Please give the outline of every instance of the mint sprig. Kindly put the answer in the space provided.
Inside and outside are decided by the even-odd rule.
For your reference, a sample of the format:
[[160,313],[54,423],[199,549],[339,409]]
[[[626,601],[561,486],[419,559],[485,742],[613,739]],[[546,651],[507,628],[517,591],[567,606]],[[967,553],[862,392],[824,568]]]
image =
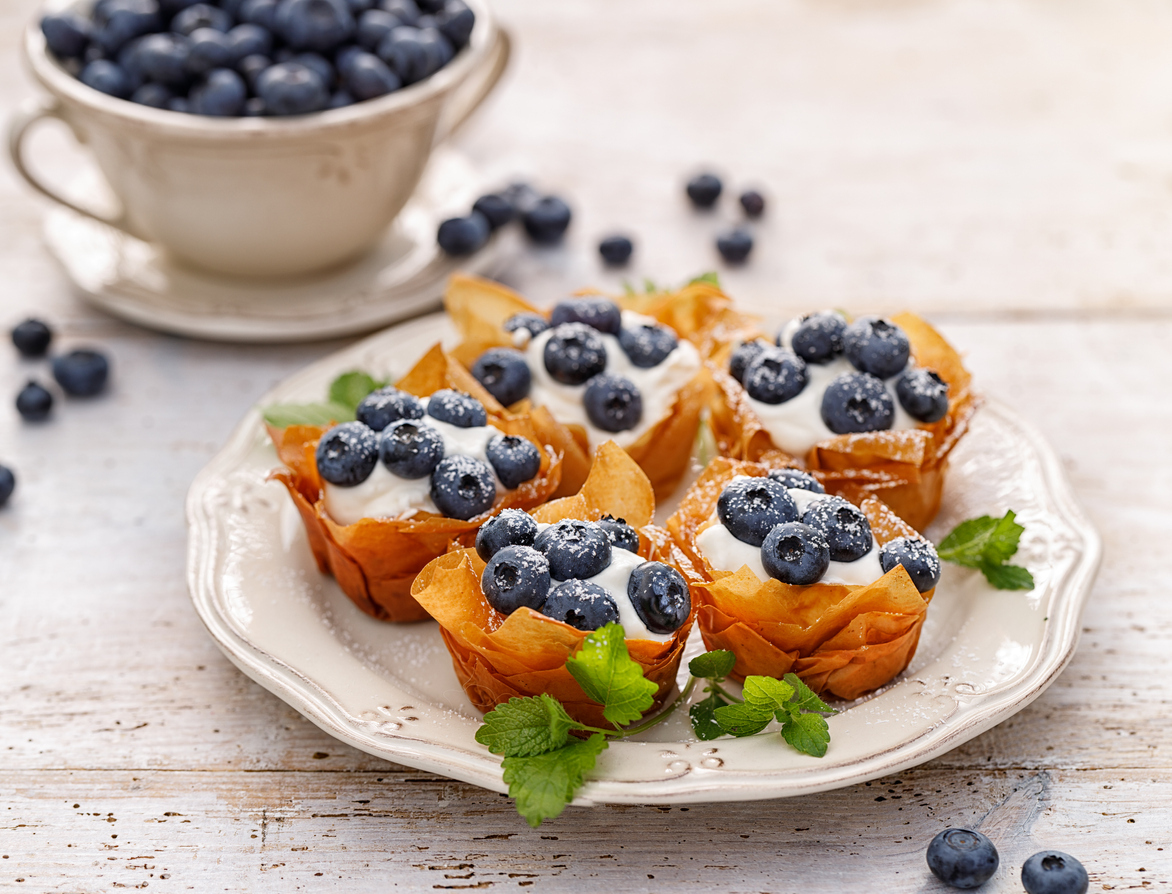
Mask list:
[[365,372],[353,371],[341,375],[330,384],[327,401],[299,404],[277,404],[264,408],[262,414],[266,423],[276,428],[286,428],[293,425],[327,426],[334,423],[353,421],[358,404],[371,392],[385,386],[388,382],[376,380]]
[[819,758],[826,754],[830,740],[829,728],[823,715],[837,713],[816,695],[802,680],[792,673],[779,680],[764,676],[746,676],[743,692],[744,703],[717,708],[715,712],[715,720],[724,731],[736,737],[744,737],[760,733],[774,720],[780,722],[782,738],[798,751]]
[[1031,590],[1035,585],[1032,574],[1023,567],[1006,563],[1017,551],[1024,527],[1016,522],[1016,514],[1010,509],[1002,518],[983,516],[963,521],[939,543],[937,551],[940,558],[963,566],[980,570],[994,588],[1007,590]]
[[588,697],[603,705],[603,716],[617,727],[634,722],[653,705],[657,685],[643,678],[642,667],[631,659],[625,643],[625,636],[622,625],[611,623],[597,630],[587,637],[580,651],[566,661],[566,667]]

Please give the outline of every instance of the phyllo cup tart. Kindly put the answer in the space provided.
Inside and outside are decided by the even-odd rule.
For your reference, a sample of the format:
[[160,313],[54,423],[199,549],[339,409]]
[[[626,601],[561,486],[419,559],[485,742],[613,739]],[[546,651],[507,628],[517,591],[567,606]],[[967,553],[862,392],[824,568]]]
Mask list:
[[519,413],[507,411],[456,362],[436,346],[394,387],[374,391],[358,405],[355,421],[332,426],[292,426],[268,431],[285,467],[272,475],[285,485],[301,516],[320,571],[332,574],[346,595],[362,610],[381,620],[404,622],[427,619],[428,613],[411,597],[411,585],[419,570],[454,543],[472,543],[480,524],[507,508],[530,508],[546,501],[559,486],[563,452],[574,440],[542,407]]
[[674,539],[691,562],[685,571],[698,602],[698,623],[707,648],[731,650],[737,657],[733,676],[764,675],[779,678],[793,671],[817,692],[851,700],[886,683],[905,669],[913,656],[941,568],[934,548],[879,500],[867,496],[858,507],[840,497],[826,494],[815,478],[796,469],[777,470],[742,461],[716,457],[692,487],[667,525]]
[[711,361],[715,386],[711,420],[720,454],[773,466],[800,465],[815,474],[828,490],[859,503],[867,494],[878,497],[908,523],[922,531],[938,511],[949,455],[964,434],[979,402],[959,355],[935,329],[914,314],[904,313],[890,318],[860,317],[851,322],[838,312],[826,311],[790,321],[772,341],[763,336],[731,345]]
[[660,707],[672,689],[693,616],[690,590],[678,567],[685,561],[666,531],[651,525],[655,497],[648,478],[622,449],[608,442],[599,447],[587,478],[577,494],[549,502],[530,513],[505,512],[481,527],[474,549],[457,549],[428,563],[411,588],[415,599],[438,621],[457,675],[471,702],[484,713],[512,698],[548,693],[559,700],[574,719],[592,726],[607,726],[600,705],[590,700],[564,666],[592,631],[608,623],[622,623],[629,655],[642,667],[645,678],[658,686],[652,711]]
[[711,284],[695,283],[678,292],[613,297],[581,294],[542,312],[506,287],[484,280],[458,275],[451,280],[445,302],[454,323],[464,340],[453,352],[500,402],[509,407],[544,406],[573,432],[581,450],[566,456],[561,494],[574,493],[584,481],[593,449],[609,439],[624,449],[648,475],[658,499],[663,499],[675,489],[687,468],[702,411],[713,386],[702,361],[745,328],[744,319],[732,309],[730,300]]

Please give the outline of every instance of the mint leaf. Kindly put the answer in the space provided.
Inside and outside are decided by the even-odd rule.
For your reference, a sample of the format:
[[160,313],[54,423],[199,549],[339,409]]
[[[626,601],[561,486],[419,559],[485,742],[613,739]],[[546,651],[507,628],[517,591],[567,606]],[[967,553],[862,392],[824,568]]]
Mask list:
[[781,731],[782,735],[789,744],[800,752],[817,757],[823,757],[826,753],[830,738],[827,721],[819,714],[805,713],[784,722]]
[[716,438],[705,410],[697,429],[693,445],[693,456],[700,467],[704,467],[719,453]]
[[625,635],[621,624],[610,623],[590,634],[577,654],[566,661],[566,667],[589,698],[603,705],[604,718],[617,726],[623,726],[640,718],[653,704],[657,685],[644,678],[640,665],[630,658],[624,639]]
[[569,730],[581,726],[566,713],[560,702],[545,693],[535,697],[515,697],[486,714],[483,725],[475,734],[476,741],[488,748],[491,752],[509,757],[525,757],[556,750],[566,744]]
[[991,585],[997,589],[1006,590],[1032,590],[1036,586],[1031,573],[1021,566],[1000,564],[982,563],[980,569]]
[[834,714],[838,712],[823,701],[798,677],[794,673],[789,673],[782,679],[794,689],[794,695],[789,704],[802,711],[810,711]]
[[939,544],[938,551],[940,558],[968,567],[979,568],[984,561],[1000,565],[1016,553],[1024,527],[1015,522],[1016,514],[1010,509],[1002,518],[996,519],[989,516],[983,516],[962,522]]
[[1017,552],[1021,535],[1024,531],[1024,527],[1015,521],[1016,514],[1010,509],[997,523],[989,537],[984,550],[984,560],[998,564],[1004,563]]
[[718,692],[712,692],[708,697],[690,707],[689,714],[693,730],[699,740],[708,741],[717,738],[725,732],[716,719],[715,711],[729,704]]
[[275,428],[286,428],[293,425],[327,426],[333,423],[353,421],[355,417],[352,408],[332,402],[326,403],[292,404],[276,404],[265,408],[262,412],[264,421]]
[[352,371],[341,375],[332,382],[329,389],[329,401],[350,408],[352,412],[366,396],[384,384],[377,381],[364,372]]
[[714,718],[723,731],[737,737],[741,737],[753,735],[763,730],[774,718],[774,713],[770,710],[757,705],[747,703],[714,708]]
[[725,650],[713,650],[705,653],[691,660],[689,664],[689,671],[693,677],[709,679],[719,682],[726,678],[735,665],[736,657],[733,652]]
[[553,751],[526,757],[506,757],[502,763],[504,781],[509,787],[509,794],[515,801],[517,810],[534,829],[544,820],[557,817],[572,800],[577,790],[583,784],[585,776],[595,765],[598,755],[608,747],[606,737],[597,733],[584,740],[576,740]]
[[794,689],[789,683],[766,676],[750,676],[745,679],[743,693],[745,703],[775,715],[782,721],[789,712],[787,703],[794,694]]
[[644,278],[643,284],[645,294],[653,294],[660,291],[655,282],[649,278]]
[[702,283],[709,284],[719,288],[721,287],[719,276],[716,271],[708,271],[693,278],[688,281],[687,285]]

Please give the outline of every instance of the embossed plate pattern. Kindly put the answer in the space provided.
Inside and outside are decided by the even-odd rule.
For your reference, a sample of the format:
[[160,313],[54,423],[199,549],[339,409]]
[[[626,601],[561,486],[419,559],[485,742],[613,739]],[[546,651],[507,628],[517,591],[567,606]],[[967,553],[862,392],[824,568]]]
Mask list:
[[[797,754],[772,736],[698,742],[691,736],[684,710],[640,739],[617,742],[604,755],[576,803],[682,803],[794,796],[854,784],[924,762],[961,744],[1020,710],[1045,690],[1069,661],[1078,642],[1079,618],[1101,556],[1099,538],[1074,501],[1056,455],[1043,439],[1011,411],[992,401],[978,415],[972,430],[956,451],[940,516],[928,533],[938,539],[962,518],[1014,508],[1026,528],[1018,558],[1034,573],[1038,588],[1029,593],[993,591],[976,572],[948,566],[931,607],[917,654],[909,669],[884,689],[849,705],[829,721],[833,743],[823,760]],[[188,497],[190,593],[197,611],[217,643],[240,669],[337,738],[376,756],[504,792],[499,760],[473,741],[480,720],[458,684],[434,622],[402,626],[380,623],[361,613],[315,565],[298,518],[281,485],[265,480],[277,461],[254,409],[193,483]],[[312,366],[275,388],[261,403],[319,399],[335,374],[355,368],[399,375],[436,340],[453,337],[442,315],[434,315],[381,332]],[[701,651],[698,632],[688,648]]]

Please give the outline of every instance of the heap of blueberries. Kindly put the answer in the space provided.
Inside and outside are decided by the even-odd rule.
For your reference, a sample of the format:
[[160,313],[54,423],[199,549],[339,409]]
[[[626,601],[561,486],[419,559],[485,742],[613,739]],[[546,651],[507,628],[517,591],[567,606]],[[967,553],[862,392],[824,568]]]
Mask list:
[[567,203],[557,196],[538,194],[529,184],[517,183],[500,192],[487,194],[477,199],[468,215],[444,220],[438,228],[437,241],[441,249],[447,254],[458,257],[473,254],[485,245],[494,232],[519,219],[528,237],[538,245],[554,245],[561,241],[571,221],[572,213]]
[[[488,602],[505,616],[523,606],[584,631],[592,631],[609,623],[618,623],[620,616],[613,594],[591,579],[611,565],[613,549],[638,553],[640,535],[624,520],[607,516],[597,522],[566,519],[541,529],[533,518],[521,510],[506,510],[481,526],[476,539],[477,553],[488,563],[482,574],[482,588]],[[645,562],[632,569],[626,592],[640,619],[652,633],[670,634],[681,627],[691,612],[690,592],[680,572],[661,562]]]
[[[717,509],[719,520],[737,540],[760,548],[763,567],[768,574],[784,583],[799,586],[812,585],[822,578],[831,562],[853,562],[867,555],[874,546],[870,523],[862,511],[841,497],[834,496],[811,503],[800,517],[795,501],[787,489],[805,490],[824,495],[824,487],[810,474],[795,469],[771,470],[767,477],[738,478],[728,484],[718,498]],[[880,547],[879,560],[884,573],[899,565],[904,567],[919,592],[924,593],[936,586],[941,573],[941,565],[933,546],[924,539],[900,537]]]
[[46,15],[40,23],[49,49],[83,83],[106,94],[156,108],[219,117],[296,115],[342,107],[381,96],[429,77],[444,66],[468,43],[476,17],[463,0],[140,0],[96,0],[90,19],[72,11]]
[[780,333],[774,346],[760,340],[742,343],[730,356],[729,373],[743,385],[749,397],[772,406],[786,402],[800,394],[809,382],[807,364],[826,364],[844,355],[857,370],[837,376],[826,389],[821,400],[821,416],[828,429],[837,434],[880,431],[892,428],[896,408],[884,381],[897,376],[894,391],[908,415],[928,424],[942,419],[948,411],[948,385],[935,371],[908,365],[910,346],[906,334],[895,324],[875,316],[864,316],[850,324],[837,312],[827,311],[804,316],[791,341],[792,350],[782,347]]
[[[746,261],[754,245],[751,232],[745,226],[738,226],[719,234],[716,241],[717,248],[723,259],[730,264],[737,264]],[[697,209],[706,210],[714,208],[723,191],[723,184],[719,177],[711,173],[702,173],[687,181],[685,190],[688,198]],[[763,194],[756,190],[746,190],[739,196],[739,203],[746,217],[753,219],[759,218],[764,212],[766,203]]]
[[[109,361],[103,353],[91,348],[81,348],[52,358],[51,371],[54,379],[66,394],[75,397],[92,397],[104,391],[109,375]],[[47,355],[53,336],[50,326],[39,320],[30,318],[17,325],[11,332],[12,342],[22,356],[28,359],[37,359]],[[16,397],[16,407],[23,420],[32,422],[43,421],[49,417],[54,401],[52,392],[34,379],[29,379]]]
[[[607,347],[599,333],[616,336],[620,347],[635,367],[652,368],[663,362],[678,345],[678,337],[673,330],[660,324],[624,326],[618,306],[606,299],[578,298],[561,302],[554,307],[548,320],[536,313],[518,313],[506,320],[504,327],[507,332],[527,331],[530,339],[552,329],[543,349],[543,364],[554,381],[571,386],[585,385],[584,406],[590,422],[602,431],[619,432],[635,428],[643,418],[643,399],[636,385],[627,377],[605,373],[608,362]],[[531,372],[522,351],[511,348],[492,348],[481,355],[472,366],[472,373],[490,393],[506,406],[528,396],[531,385]]]
[[372,392],[356,408],[357,421],[337,425],[322,437],[315,453],[318,472],[325,481],[340,487],[355,487],[368,479],[380,461],[392,475],[405,479],[430,478],[430,497],[445,517],[467,520],[491,510],[497,496],[493,471],[506,488],[512,489],[536,476],[540,469],[539,449],[525,438],[508,435],[497,436],[487,444],[486,455],[491,466],[471,456],[445,454],[445,442],[439,430],[428,422],[426,417],[464,429],[486,426],[487,412],[481,403],[467,394],[447,389],[433,393],[426,406],[411,394],[389,387]]
[[[953,828],[937,834],[927,849],[926,859],[931,872],[944,883],[956,888],[969,889],[981,886],[995,874],[1001,862],[996,847],[988,837],[976,831]],[[1089,875],[1081,862],[1069,854],[1054,850],[1045,850],[1035,854],[1024,862],[1021,872],[1021,880],[1027,894],[1085,894],[1089,886]]]

